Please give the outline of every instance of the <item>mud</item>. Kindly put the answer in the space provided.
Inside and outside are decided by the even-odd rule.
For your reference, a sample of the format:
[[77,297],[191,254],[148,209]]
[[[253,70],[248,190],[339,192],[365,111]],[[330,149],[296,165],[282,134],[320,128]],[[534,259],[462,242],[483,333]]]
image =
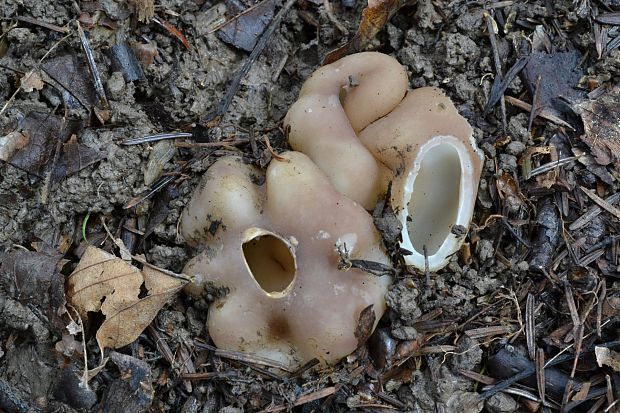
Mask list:
[[[126,17],[127,11],[111,0],[99,2],[116,29],[101,24],[92,29],[90,37],[110,105],[110,120],[103,126],[90,127],[79,136],[81,144],[105,152],[105,159],[51,186],[6,163],[0,161],[0,256],[16,246],[29,247],[52,234],[64,234],[76,248],[84,236],[93,240],[102,233],[101,218],[117,233],[124,218],[135,218],[140,232],[145,230],[152,198],[129,210],[123,206],[148,189],[143,176],[153,144],[124,146],[121,140],[192,127],[201,116],[215,109],[234,73],[239,69],[248,55],[223,43],[212,31],[225,16],[226,5],[200,1],[171,0],[158,2],[160,9],[175,12],[164,15],[191,41],[190,51],[155,23],[133,25]],[[397,14],[371,46],[392,54],[410,71],[411,87],[440,86],[475,128],[475,136],[486,157],[475,223],[496,205],[494,184],[500,172],[517,173],[519,156],[534,143],[527,129],[529,115],[508,107],[507,130],[503,132],[498,110],[483,120],[481,114],[491,89],[495,71],[482,8],[465,1],[455,1],[439,13],[431,0],[421,0]],[[330,19],[324,7],[309,1],[292,9],[246,77],[219,126],[206,133],[208,142],[230,136],[255,137],[262,165],[270,156],[260,140],[267,135],[278,149],[286,147],[278,124],[296,97],[304,79],[316,68],[326,52],[337,46],[344,36]],[[497,259],[498,248],[507,258],[514,254],[514,245],[498,241],[500,227],[476,233],[467,264],[459,253],[440,274],[418,275],[397,281],[387,295],[389,313],[383,321],[397,340],[414,340],[422,336],[415,323],[424,314],[441,309],[442,319],[461,324],[499,293],[509,294],[530,276],[528,263],[515,255],[510,265]],[[52,347],[61,338],[47,327],[38,314],[0,292],[0,376],[32,409],[44,411],[74,411],[52,395],[59,365]],[[276,395],[281,404],[305,392],[304,383],[346,386],[346,394],[335,398],[342,412],[362,404],[357,390],[374,381],[343,362],[332,371],[303,374],[297,381],[273,382],[246,367],[239,370],[252,378],[214,385],[194,383],[194,393],[181,390],[171,378],[159,377],[161,393],[157,393],[153,405],[168,411],[195,411],[188,406],[203,403],[206,411],[228,412],[261,410],[268,401],[262,399],[266,393]],[[454,352],[426,355],[424,367],[407,380],[390,379],[381,390],[401,401],[407,411],[424,412],[514,412],[520,407],[512,396],[500,393],[484,402],[475,402],[474,382],[458,374],[458,369],[478,370],[489,347],[462,334]],[[178,182],[178,197],[169,203],[170,213],[141,247],[150,263],[178,272],[195,251],[185,245],[177,234],[178,216],[203,173],[214,158],[237,149],[218,149],[183,173]],[[30,26],[12,29],[0,44],[0,102],[4,102],[14,93],[20,74],[38,66],[37,62],[63,36],[40,27]],[[172,351],[191,344],[194,338],[206,339],[206,309],[212,296],[197,300],[182,296],[159,314],[155,325],[166,332]],[[121,39],[150,43],[158,49],[153,64],[144,69],[145,82],[125,82],[121,73],[112,71],[108,50]],[[26,16],[62,26],[77,16],[71,2],[53,2],[0,0],[0,25],[5,32],[13,17]],[[49,87],[41,91],[19,92],[0,118],[0,137],[9,132],[30,111],[58,111],[59,93]],[[587,72],[602,83],[620,75],[620,51],[613,50],[604,58],[589,65]],[[520,19],[543,20],[551,13],[539,2],[517,2],[504,14],[516,13]],[[505,71],[514,61],[523,37],[513,32],[501,38],[498,46]],[[362,3],[350,8],[333,2],[335,17],[351,33],[355,30]],[[565,49],[593,50],[594,38],[585,30],[576,30],[567,37]],[[553,2],[563,23],[583,24],[584,20],[571,11],[572,0]],[[174,157],[163,167],[168,173],[201,150],[177,148]],[[76,36],[64,41],[50,56],[83,53]],[[100,398],[111,381],[108,374],[94,381],[94,389]],[[583,233],[594,240],[600,239],[600,222],[596,219]],[[526,92],[518,77],[508,87],[509,94],[516,96]],[[156,357],[152,361],[154,382],[166,368]],[[87,119],[89,114],[78,108],[70,111],[71,117]],[[551,123],[536,130],[542,135],[555,132]],[[248,145],[240,149],[251,156],[255,150]],[[580,165],[574,167],[586,177],[589,173]]]

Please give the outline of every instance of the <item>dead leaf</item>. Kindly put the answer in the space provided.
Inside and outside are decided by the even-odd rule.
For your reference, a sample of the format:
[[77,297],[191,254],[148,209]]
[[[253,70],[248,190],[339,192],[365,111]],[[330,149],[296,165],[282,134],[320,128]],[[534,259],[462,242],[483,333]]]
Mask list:
[[524,180],[528,180],[531,176],[532,164],[532,158],[537,155],[548,154],[550,153],[550,146],[545,146],[543,147],[530,147],[526,148],[526,149],[518,160],[518,164],[521,168],[522,175]]
[[[260,36],[273,17],[275,9],[275,0],[264,0],[259,3],[245,10],[222,25],[216,35],[223,41],[245,51],[251,52],[254,48]],[[229,2],[229,4],[234,4],[234,2]]]
[[607,165],[614,163],[616,167],[620,167],[620,96],[619,89],[614,89],[593,100],[587,100],[572,107],[581,117],[584,127],[585,134],[580,139],[588,145],[595,160],[600,165]]
[[606,347],[596,346],[595,351],[596,359],[599,367],[606,365],[612,368],[616,372],[620,373],[620,353],[613,351]]
[[31,92],[34,90],[40,90],[44,88],[44,83],[39,72],[34,70],[31,70],[22,77],[21,82],[21,88],[26,92]]
[[64,278],[60,272],[63,262],[60,255],[50,255],[33,251],[15,250],[3,257],[0,267],[0,289],[8,291],[11,297],[23,304],[35,307],[61,332],[64,327],[64,323],[60,317],[65,307],[65,297],[63,285]]
[[25,146],[28,142],[28,138],[15,130],[7,135],[0,138],[0,160],[7,162],[11,159],[14,154]]
[[163,19],[156,15],[152,19],[152,20],[167,30],[170,34],[176,38],[185,46],[187,50],[191,49],[189,42],[179,29],[178,29],[173,25],[169,22]]
[[103,159],[104,155],[100,152],[78,143],[77,137],[74,133],[63,146],[62,150],[62,154],[54,170],[54,181],[57,182],[66,176],[71,175]]
[[[585,93],[576,89],[583,73],[579,63],[582,58],[581,54],[576,51],[552,53],[551,54],[536,52],[531,55],[521,74],[524,82],[532,97],[536,93],[538,97],[537,107],[544,108],[556,116],[560,117],[564,114],[571,114],[570,106],[565,101],[570,100],[581,100]],[[540,82],[536,81],[540,76]],[[536,92],[537,84],[539,90]]]
[[83,318],[87,317],[88,312],[101,312],[106,318],[95,335],[101,348],[119,348],[132,343],[152,321],[164,304],[184,286],[184,281],[170,276],[150,266],[146,266],[141,270],[117,257],[93,246],[88,246],[77,267],[69,277],[66,284],[68,300],[78,311]]
[[158,51],[156,46],[152,43],[133,43],[132,48],[139,61],[143,68],[146,68],[151,65],[158,56]]
[[152,386],[153,379],[151,370],[148,363],[144,360],[140,360],[131,356],[114,352],[110,352],[110,360],[120,369],[120,377],[114,380],[110,383],[103,396],[101,402],[102,410],[108,412],[118,411],[129,412],[141,412],[148,411],[152,403],[154,396],[154,390]]
[[586,398],[589,392],[591,387],[591,382],[589,381],[585,381],[582,385],[578,392],[575,393],[575,394],[572,398],[573,401],[579,401],[586,400]]
[[[78,143],[76,135],[72,134],[66,143],[60,145],[69,135],[74,125],[68,126],[62,119],[46,113],[32,112],[20,121],[19,129],[10,133],[4,137],[0,137],[0,159],[39,178],[44,178],[52,166],[52,182],[57,183],[63,178],[99,161],[105,157],[103,153]],[[52,163],[59,146],[61,151],[56,163]]]
[[376,316],[372,304],[361,310],[359,318],[354,334],[358,342],[358,346],[360,346],[369,338],[372,333],[376,319]]
[[98,99],[86,61],[80,60],[76,55],[64,55],[47,60],[43,65],[43,70],[82,104],[87,110],[91,110],[98,102]]
[[498,192],[501,198],[505,200],[508,204],[512,204],[517,205],[524,209],[528,209],[528,202],[526,197],[522,193],[519,188],[517,183],[509,173],[505,172],[497,178],[497,186]]
[[37,112],[32,112],[25,117],[20,123],[20,128],[17,132],[21,133],[28,141],[24,144],[23,139],[17,135],[13,134],[10,139],[14,142],[7,147],[20,147],[20,149],[13,152],[10,158],[6,159],[8,163],[33,175],[42,178],[45,176],[46,167],[52,156],[58,144],[58,141],[61,137],[62,123],[61,119],[49,114]]
[[369,44],[394,14],[402,7],[409,4],[413,4],[418,0],[368,0],[368,6],[362,12],[362,16],[356,33],[349,41],[339,48],[328,53],[323,61],[323,65],[331,63],[349,54],[361,51]]
[[616,317],[620,316],[620,296],[610,296],[612,297],[607,297],[603,303],[602,312],[604,316],[609,317]]
[[143,239],[146,239],[155,229],[159,225],[166,219],[170,211],[170,202],[178,197],[178,188],[173,185],[169,185],[157,193],[150,208],[149,215],[146,227],[144,231]]

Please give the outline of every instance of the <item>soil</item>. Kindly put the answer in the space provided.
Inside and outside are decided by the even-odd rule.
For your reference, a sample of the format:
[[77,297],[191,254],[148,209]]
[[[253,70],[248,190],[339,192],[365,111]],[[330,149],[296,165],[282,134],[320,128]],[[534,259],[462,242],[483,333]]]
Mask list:
[[[485,14],[493,12],[498,26],[496,51],[505,75],[524,51],[537,46],[536,27],[544,29],[553,45],[549,53],[577,52],[583,77],[573,87],[582,91],[616,83],[620,70],[620,52],[615,48],[598,57],[592,13],[614,11],[614,2],[532,1],[487,2],[418,0],[400,9],[367,48],[394,55],[410,72],[410,87],[440,86],[474,127],[476,140],[486,157],[474,220],[463,250],[441,272],[429,274],[400,273],[387,296],[389,311],[379,325],[383,335],[333,367],[309,370],[289,379],[276,378],[250,364],[225,359],[196,347],[196,339],[207,343],[206,310],[217,291],[195,300],[182,293],[161,311],[151,327],[133,344],[119,350],[85,389],[73,382],[84,361],[60,355],[58,344],[68,332],[59,330],[34,306],[0,285],[0,411],[121,411],[118,396],[130,398],[125,411],[213,412],[259,411],[274,406],[301,412],[326,411],[499,412],[527,411],[536,407],[513,393],[500,391],[481,400],[482,386],[463,370],[488,375],[488,361],[502,348],[526,353],[524,313],[528,292],[536,298],[538,345],[549,359],[576,338],[561,336],[563,347],[547,338],[571,320],[565,285],[578,291],[581,305],[604,279],[607,297],[617,296],[620,286],[616,269],[617,217],[605,212],[576,232],[565,228],[593,204],[578,188],[594,189],[604,198],[618,189],[616,164],[597,165],[579,136],[584,132],[578,116],[563,114],[578,130],[572,131],[538,116],[529,132],[530,113],[507,104],[504,130],[500,105],[483,114],[497,74]],[[78,142],[105,155],[101,160],[54,183],[0,161],[0,261],[17,248],[60,252],[67,261],[61,274],[70,273],[85,245],[84,239],[110,251],[115,249],[101,225],[102,217],[114,235],[129,241],[131,250],[153,264],[178,273],[197,251],[184,243],[177,230],[180,214],[205,170],[219,156],[238,151],[263,168],[273,156],[264,139],[277,151],[287,148],[280,122],[306,79],[329,52],[355,33],[364,2],[333,2],[328,11],[322,1],[300,0],[291,8],[248,73],[218,124],[200,125],[205,115],[215,109],[249,54],[221,41],[215,30],[240,5],[235,1],[218,3],[202,0],[163,0],[156,3],[156,14],[178,29],[189,42],[189,49],[161,24],[138,22],[127,1],[43,2],[36,0],[0,0],[0,100],[7,103],[0,116],[0,140],[20,126],[31,112],[42,112],[84,121]],[[45,61],[65,55],[85,56],[74,23],[81,13],[109,104],[109,120],[103,123],[81,105],[66,105],[57,86],[18,92],[19,78]],[[128,209],[127,203],[149,192],[152,183],[144,180],[156,154],[175,147],[154,142],[123,146],[123,140],[179,130],[194,130],[202,143],[228,138],[247,139],[250,143],[232,147],[178,147],[163,161],[162,171],[176,178],[168,188]],[[567,163],[557,173],[562,177],[547,187],[523,176],[523,156],[530,148],[547,146],[551,142],[568,149],[567,158],[580,150],[588,161]],[[536,250],[545,222],[537,213],[549,199],[559,207],[565,227],[546,261],[550,274],[531,269]],[[128,81],[112,65],[112,46],[123,43],[155,46],[157,52],[151,64],[143,63],[144,81]],[[567,283],[567,271],[576,266],[570,245],[581,238],[580,255],[612,237],[602,256],[614,270],[605,271],[599,259],[580,266],[595,280],[594,287]],[[506,86],[505,94],[532,103],[533,93],[519,75]],[[618,312],[609,316],[598,343],[618,341]],[[138,374],[155,389],[151,399],[124,377],[124,371]],[[195,371],[218,371],[212,378],[182,380],[188,358]],[[333,395],[291,407],[300,396],[333,387]],[[608,373],[616,399],[620,398],[618,373],[590,366],[589,375]],[[95,367],[100,356],[92,333],[86,337],[89,367]],[[418,347],[396,363],[393,350],[409,346]],[[46,28],[41,22],[70,27],[70,35]],[[157,343],[162,339],[173,356],[172,366]],[[473,329],[500,326],[500,332],[474,334]],[[604,27],[610,40],[619,34],[613,25]],[[596,329],[596,323],[587,322],[586,335]],[[586,12],[572,3],[586,3]],[[39,25],[17,19],[29,17]],[[536,399],[538,390],[527,389]]]

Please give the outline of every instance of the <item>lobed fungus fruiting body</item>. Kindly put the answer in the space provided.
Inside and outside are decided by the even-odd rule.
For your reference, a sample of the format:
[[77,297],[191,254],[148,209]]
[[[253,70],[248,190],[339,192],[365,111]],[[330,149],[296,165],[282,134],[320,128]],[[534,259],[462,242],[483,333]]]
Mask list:
[[349,56],[317,70],[304,84],[298,101],[291,107],[284,121],[291,147],[305,153],[322,169],[342,193],[371,210],[392,181],[391,203],[402,224],[402,247],[412,253],[404,257],[406,262],[421,269],[437,270],[445,266],[451,255],[457,251],[464,238],[456,228],[468,228],[473,214],[483,158],[474,141],[472,128],[458,112],[450,100],[437,88],[428,87],[407,91],[407,76],[396,60],[386,55],[369,52]]
[[378,162],[357,137],[357,133],[374,121],[389,113],[401,102],[407,91],[408,78],[405,71],[396,60],[379,53],[361,53],[352,55],[319,69],[304,83],[298,99],[287,113],[284,123],[290,144],[295,150],[305,153],[321,168],[340,192],[368,209],[373,208],[379,195],[388,183],[391,174],[386,166]]
[[206,281],[228,289],[228,294],[211,305],[208,318],[209,333],[218,347],[246,352],[276,360],[294,369],[315,357],[325,363],[333,363],[355,350],[362,339],[357,328],[363,312],[365,321],[369,307],[374,313],[373,329],[385,310],[385,294],[391,280],[354,269],[339,270],[341,255],[336,246],[345,247],[349,258],[390,265],[381,243],[381,239],[368,212],[385,194],[391,182],[390,202],[402,224],[402,247],[412,252],[404,260],[420,269],[439,270],[459,247],[472,217],[483,158],[473,139],[471,127],[445,95],[437,88],[408,89],[407,74],[395,59],[379,53],[359,53],[318,69],[305,83],[298,99],[283,120],[291,146],[299,152],[287,152],[272,161],[265,173],[235,157],[222,158],[212,165],[183,213],[180,232],[191,243],[203,245],[205,251],[186,264],[185,272],[196,277],[187,291],[198,294]]
[[205,246],[205,251],[187,263],[184,273],[196,275],[196,282],[189,287],[189,293],[198,293],[206,281],[228,288],[229,292],[210,307],[208,322],[209,333],[218,347],[243,351],[275,360],[294,368],[316,357],[326,363],[333,363],[355,350],[359,344],[355,332],[362,310],[371,305],[377,322],[385,310],[384,296],[391,279],[373,276],[356,269],[338,270],[339,256],[335,244],[345,243],[351,259],[364,259],[389,265],[389,260],[381,246],[380,237],[369,214],[360,206],[338,192],[325,175],[307,156],[297,152],[288,152],[281,155],[283,160],[273,160],[265,173],[235,157],[222,158],[209,168],[200,187],[194,194],[182,216],[181,232],[188,241]]

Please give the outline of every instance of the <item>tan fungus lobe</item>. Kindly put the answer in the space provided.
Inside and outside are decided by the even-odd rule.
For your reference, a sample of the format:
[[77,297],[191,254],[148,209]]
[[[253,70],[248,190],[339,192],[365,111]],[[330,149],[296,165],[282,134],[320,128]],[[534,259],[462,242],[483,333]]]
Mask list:
[[471,126],[458,112],[451,101],[438,88],[428,87],[407,91],[407,77],[401,66],[395,59],[379,53],[369,52],[351,55],[318,69],[303,85],[299,99],[288,112],[284,122],[291,146],[296,150],[306,153],[327,175],[339,191],[370,210],[385,193],[390,179],[392,183],[391,204],[403,224],[401,247],[413,252],[405,257],[406,263],[425,269],[424,248],[428,259],[429,270],[441,269],[462,244],[463,236],[456,227],[468,229],[473,213],[484,155],[476,147]]
[[273,160],[265,173],[235,157],[222,158],[210,167],[182,216],[181,232],[188,241],[205,246],[205,251],[190,261],[183,272],[198,276],[189,292],[198,293],[206,281],[229,288],[229,293],[211,305],[208,318],[209,333],[218,347],[246,352],[279,361],[293,368],[299,366],[315,357],[326,363],[333,363],[355,350],[359,344],[355,332],[361,311],[372,304],[377,322],[385,310],[384,295],[391,280],[387,277],[376,277],[356,269],[338,270],[339,256],[334,245],[344,242],[352,259],[365,259],[389,265],[389,259],[381,248],[380,237],[369,214],[361,207],[338,192],[319,168],[306,156],[297,152],[288,152],[281,155],[285,160]]

